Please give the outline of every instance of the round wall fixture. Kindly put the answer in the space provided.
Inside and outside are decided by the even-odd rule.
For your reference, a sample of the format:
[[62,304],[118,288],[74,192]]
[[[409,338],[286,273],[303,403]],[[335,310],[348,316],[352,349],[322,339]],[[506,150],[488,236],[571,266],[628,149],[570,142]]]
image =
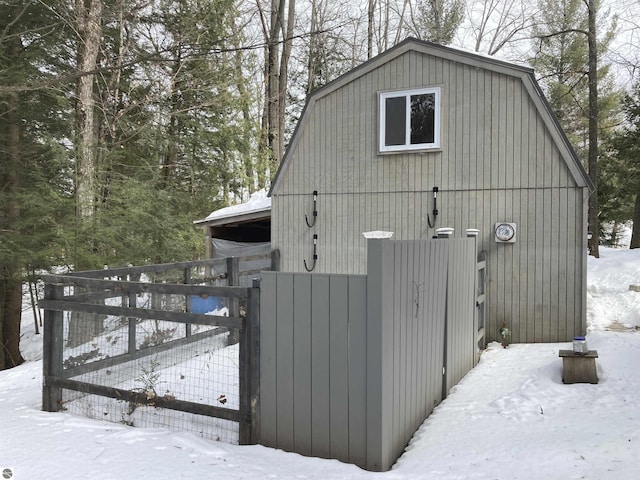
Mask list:
[[507,222],[497,222],[494,229],[495,233],[495,241],[499,243],[515,243],[516,237],[516,224]]

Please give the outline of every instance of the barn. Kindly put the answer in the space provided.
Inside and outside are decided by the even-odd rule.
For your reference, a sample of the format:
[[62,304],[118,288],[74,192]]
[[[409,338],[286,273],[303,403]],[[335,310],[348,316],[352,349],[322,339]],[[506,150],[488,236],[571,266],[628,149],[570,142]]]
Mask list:
[[593,186],[552,111],[530,68],[410,38],[349,72],[310,95],[271,188],[271,248],[280,252],[280,270],[287,272],[312,272],[338,274],[366,274],[367,244],[362,232],[389,231],[396,240],[429,239],[442,227],[453,228],[453,237],[465,237],[467,229],[478,229],[478,250],[486,254],[487,270],[486,291],[487,341],[498,339],[502,325],[509,327],[512,342],[565,342],[586,331],[587,200]]

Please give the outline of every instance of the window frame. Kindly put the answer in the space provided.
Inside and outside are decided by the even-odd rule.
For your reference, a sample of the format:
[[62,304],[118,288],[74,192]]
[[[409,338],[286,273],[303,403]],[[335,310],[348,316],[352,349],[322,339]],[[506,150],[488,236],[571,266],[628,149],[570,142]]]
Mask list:
[[[400,90],[379,92],[379,104],[378,131],[379,143],[378,148],[380,153],[389,153],[413,151],[436,150],[441,148],[441,87],[435,86]],[[434,104],[435,108],[434,117],[434,140],[432,143],[410,144],[411,132],[411,95],[435,94],[435,99]],[[386,98],[405,97],[405,143],[400,145],[385,145],[386,137],[385,125],[386,115]]]

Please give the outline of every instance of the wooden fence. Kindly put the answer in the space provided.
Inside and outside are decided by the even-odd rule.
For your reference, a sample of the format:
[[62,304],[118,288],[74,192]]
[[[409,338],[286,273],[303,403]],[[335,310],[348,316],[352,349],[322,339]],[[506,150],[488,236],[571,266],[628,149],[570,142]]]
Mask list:
[[[234,270],[243,263],[238,260],[215,260],[145,267],[134,267],[46,277],[45,314],[43,409],[55,412],[63,407],[62,390],[107,397],[136,406],[151,406],[238,422],[240,443],[258,443],[307,455],[338,459],[371,470],[387,470],[395,462],[420,424],[446,396],[448,392],[478,361],[479,349],[484,347],[484,286],[486,269],[483,257],[478,260],[474,238],[413,241],[368,240],[368,275],[334,275],[270,272],[264,270],[252,286],[216,286],[211,283],[240,277]],[[239,331],[238,405],[193,401],[166,394],[94,381],[92,375],[98,371],[110,376],[117,368],[143,359],[209,342],[229,329]],[[104,323],[104,317],[119,318],[127,325],[126,348],[95,358],[91,349],[81,355],[65,353],[74,314],[83,323]],[[185,326],[181,336],[142,346],[138,326],[144,319]],[[230,316],[195,314],[191,303],[197,298],[226,298]],[[151,300],[140,306],[141,296]],[[98,318],[83,318],[84,313]],[[92,338],[83,345],[98,341]]]
[[260,444],[309,455],[338,459],[371,470],[387,470],[399,456],[418,427],[447,393],[477,362],[478,346],[482,341],[483,304],[478,294],[481,290],[475,238],[413,241],[368,240],[367,275],[342,275],[266,272],[261,275],[260,392]]
[[[48,275],[43,277],[45,284],[45,298],[40,304],[45,311],[43,410],[58,411],[63,408],[63,389],[116,399],[134,406],[150,406],[227,420],[239,423],[239,444],[257,443],[256,412],[258,389],[257,366],[259,307],[258,286],[215,286],[210,284],[225,282],[239,283],[241,277],[259,273],[240,269],[242,265],[253,265],[263,260],[270,266],[271,258],[253,258],[216,260],[102,270],[63,275]],[[239,332],[236,338],[230,333],[231,343],[239,342],[237,401],[224,405],[228,396],[222,395],[217,403],[180,399],[173,393],[151,392],[142,388],[124,388],[112,385],[128,379],[115,379],[114,372],[138,361],[199,344],[210,345],[211,339],[227,332]],[[228,316],[193,313],[192,303],[201,299],[223,299],[228,307]],[[100,331],[106,319],[114,319],[127,330],[124,341],[118,344],[117,332],[106,336],[109,342],[105,342]],[[156,332],[171,332],[168,336],[149,336],[142,342],[139,323],[150,320],[168,326]],[[88,336],[69,344],[73,323],[92,326]],[[147,298],[142,306],[140,298]]]

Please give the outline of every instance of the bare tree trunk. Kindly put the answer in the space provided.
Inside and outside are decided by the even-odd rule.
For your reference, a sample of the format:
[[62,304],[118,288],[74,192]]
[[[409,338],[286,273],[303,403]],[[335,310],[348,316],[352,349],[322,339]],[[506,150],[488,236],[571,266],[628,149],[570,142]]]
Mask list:
[[318,0],[312,0],[311,9],[310,30],[311,34],[309,38],[309,42],[307,72],[307,80],[306,95],[310,94],[316,87],[316,76],[318,69],[318,61],[316,57],[317,53],[318,38],[316,32],[318,29]]
[[[79,76],[77,87],[76,119],[77,131],[76,149],[77,153],[76,190],[76,205],[78,217],[82,219],[91,218],[94,212],[97,147],[97,132],[95,122],[94,74],[86,73]],[[79,35],[78,68],[79,72],[90,72],[96,69],[97,61],[102,33],[101,28],[102,0],[76,0],[77,28]]]
[[405,16],[407,8],[411,9],[411,3],[410,5],[411,0],[404,0],[402,10],[401,10],[395,37],[394,41],[394,45],[399,43],[401,41],[404,30],[404,27],[406,23]]
[[285,3],[285,0],[272,0],[272,6],[268,44],[267,83],[266,87],[267,117],[267,141],[269,153],[268,163],[273,175],[273,170],[280,158],[280,153],[278,149],[280,142],[278,137],[279,135],[279,95],[280,91],[279,82],[279,61],[280,51],[279,32],[284,30],[282,28]]
[[167,149],[164,157],[163,166],[163,189],[168,189],[173,183],[178,163],[178,136],[180,132],[180,120],[177,113],[181,108],[180,102],[181,86],[180,82],[177,78],[182,65],[181,53],[178,53],[172,72],[172,90],[170,103],[172,111],[169,114],[169,124],[167,130]]
[[[98,132],[95,115],[95,74],[89,73],[96,69],[102,34],[101,19],[103,6],[101,0],[76,0],[77,29],[78,35],[77,69],[81,73],[77,82],[76,115],[76,189],[75,193],[76,205],[76,214],[80,222],[90,222],[94,215],[97,195],[96,184]],[[68,342],[72,346],[86,342],[100,330],[99,322],[87,321],[89,316],[75,313],[70,322]],[[74,264],[78,271],[87,267],[77,257]],[[91,241],[84,246],[90,250],[95,247]]]
[[[265,42],[267,46],[265,70],[265,110],[263,116],[263,130],[266,134],[266,144],[269,157],[268,161],[270,173],[274,174],[284,153],[285,120],[286,96],[288,85],[288,65],[291,52],[293,31],[295,16],[295,0],[289,0],[286,24],[285,28],[285,12],[286,0],[272,0],[271,5],[270,22],[268,33],[266,28],[263,24],[263,31],[266,35]],[[280,55],[280,43],[282,43],[282,55]]]
[[278,154],[274,159],[274,174],[284,154],[285,133],[286,99],[288,88],[288,67],[292,48],[292,44],[295,15],[295,0],[289,0],[288,6],[286,31],[284,28],[284,24],[282,24],[283,29],[282,33],[283,37],[283,44],[282,55],[280,59],[280,67],[278,83],[278,141],[277,150]]
[[[250,110],[250,105],[249,96],[245,82],[245,76],[243,72],[244,55],[240,44],[241,40],[240,34],[240,29],[237,24],[233,21],[232,26],[234,37],[232,41],[237,50],[234,55],[233,58],[237,81],[236,87],[242,100],[241,111],[242,109],[243,129],[244,134],[248,139],[252,134],[253,129],[252,126],[254,120]],[[245,177],[244,183],[249,192],[253,192],[257,189],[264,185],[258,185],[256,181],[257,171],[257,166],[253,157],[252,151],[249,149],[243,152],[243,162]]]
[[368,5],[368,19],[367,42],[367,59],[372,58],[373,54],[373,36],[374,28],[375,12],[376,0],[369,0]]
[[633,223],[631,239],[630,246],[631,249],[640,248],[640,192],[636,196],[633,217]]
[[24,361],[19,348],[21,323],[22,287],[19,268],[13,266],[9,266],[0,269],[0,304],[0,322],[2,331],[0,334],[1,345],[0,360],[0,370],[14,367],[23,363]]
[[[14,261],[8,264],[0,265],[0,370],[16,366],[24,362],[19,349],[22,304],[21,270],[18,262]],[[20,120],[17,115],[19,108],[19,100],[16,93],[8,97],[6,114],[7,124],[8,154],[5,158],[8,163],[5,187],[7,191],[9,200],[5,208],[5,218],[6,224],[2,227],[10,231],[17,231],[21,213],[18,195],[20,184],[19,170],[22,159]],[[15,58],[22,49],[17,36],[15,41],[10,42],[11,57]]]
[[390,12],[390,1],[386,0],[385,5],[385,20],[383,24],[383,29],[382,36],[383,41],[382,48],[378,51],[386,51],[389,47],[389,34]]
[[589,90],[589,137],[588,160],[588,174],[594,186],[594,190],[589,198],[588,207],[588,219],[590,227],[592,233],[592,237],[589,241],[589,253],[599,259],[599,243],[600,231],[598,215],[598,115],[598,97],[597,66],[598,62],[597,49],[596,22],[596,0],[588,0],[588,16],[589,30],[588,28],[589,64],[588,82]]

